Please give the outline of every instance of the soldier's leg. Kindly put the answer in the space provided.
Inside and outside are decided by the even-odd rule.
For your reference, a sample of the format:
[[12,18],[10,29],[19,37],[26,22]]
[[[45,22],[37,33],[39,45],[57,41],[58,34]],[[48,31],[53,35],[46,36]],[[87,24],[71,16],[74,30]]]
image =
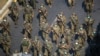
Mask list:
[[10,52],[10,48],[8,47],[6,47],[6,51],[5,49],[7,56],[9,56],[10,55],[9,50]]
[[37,56],[37,51],[38,50],[34,49],[34,56]]
[[45,49],[44,56],[48,56],[48,52],[47,49]]

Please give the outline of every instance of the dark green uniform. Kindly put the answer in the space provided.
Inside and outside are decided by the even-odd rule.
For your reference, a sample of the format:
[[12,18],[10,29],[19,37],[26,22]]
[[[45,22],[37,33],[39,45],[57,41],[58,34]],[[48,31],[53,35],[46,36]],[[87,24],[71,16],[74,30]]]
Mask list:
[[24,37],[22,41],[22,45],[21,43],[22,47],[22,52],[27,53],[25,54],[29,53],[31,45],[30,39],[25,37]]
[[7,56],[11,55],[10,54],[11,41],[11,38],[7,31],[5,31],[3,32],[2,45],[4,50]]
[[45,6],[44,5],[40,5],[42,6],[39,8],[39,15],[42,16],[40,15],[44,16],[45,19],[47,16],[47,10]]
[[33,42],[34,52],[34,56],[37,56],[42,55],[42,43],[38,38],[38,36],[35,36],[35,40]]
[[12,2],[11,9],[12,18],[13,18],[15,25],[16,25],[18,21],[19,11],[18,7],[16,3],[17,2]]
[[25,7],[24,13],[25,11],[24,16],[24,20],[29,23],[32,23],[33,21],[34,14],[33,10],[31,6],[28,5],[26,6]]

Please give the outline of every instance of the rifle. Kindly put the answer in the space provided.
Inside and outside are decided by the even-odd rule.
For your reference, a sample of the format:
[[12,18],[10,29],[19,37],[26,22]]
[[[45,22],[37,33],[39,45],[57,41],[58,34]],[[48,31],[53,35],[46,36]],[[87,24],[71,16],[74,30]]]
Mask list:
[[60,22],[61,22],[64,27],[65,27],[65,26],[62,20],[60,19],[62,18],[58,18]]
[[55,32],[55,33],[59,38],[59,36],[54,29],[52,27],[50,28],[54,31],[52,32]]

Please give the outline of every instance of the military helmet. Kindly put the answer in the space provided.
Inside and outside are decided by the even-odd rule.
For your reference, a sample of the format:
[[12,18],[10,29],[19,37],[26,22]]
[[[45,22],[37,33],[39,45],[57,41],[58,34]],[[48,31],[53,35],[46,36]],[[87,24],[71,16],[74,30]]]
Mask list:
[[54,27],[57,27],[58,26],[57,23],[54,23]]
[[40,7],[43,8],[44,6],[42,3]]
[[72,12],[72,15],[76,15],[75,11],[73,14]]
[[60,12],[60,16],[64,15],[63,14],[63,12]]
[[83,28],[83,25],[80,25],[80,30],[84,29]]
[[7,17],[4,17],[3,20],[5,23],[7,21]]
[[66,29],[69,29],[69,26],[66,26]]
[[64,43],[66,42],[65,38],[62,38],[61,42]]
[[35,36],[35,41],[39,40],[38,36]]

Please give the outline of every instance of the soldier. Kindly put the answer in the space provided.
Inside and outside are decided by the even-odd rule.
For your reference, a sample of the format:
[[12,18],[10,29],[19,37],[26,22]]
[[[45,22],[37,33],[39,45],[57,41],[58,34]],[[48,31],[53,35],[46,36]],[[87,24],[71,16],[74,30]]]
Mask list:
[[23,53],[28,54],[30,52],[31,44],[31,40],[25,36],[24,35],[24,39],[23,37],[21,44],[22,50]]
[[91,38],[92,40],[93,38],[93,34],[92,36],[93,31],[93,27],[94,19],[93,19],[90,17],[89,17],[85,19],[86,26],[87,36]]
[[26,33],[28,37],[31,37],[32,28],[32,24],[30,23],[24,22],[25,33]]
[[49,26],[46,19],[43,17],[41,17],[40,20],[40,30],[42,31],[42,35],[44,39],[48,37],[49,35]]
[[49,36],[50,31],[48,27],[42,31],[42,33],[44,40],[50,37]]
[[19,11],[18,7],[15,1],[13,2],[12,3],[12,4],[10,8],[13,20],[14,20],[15,25],[16,25],[18,21]]
[[52,5],[52,0],[45,0],[47,4],[47,6],[48,4],[51,9]]
[[49,37],[48,39],[45,40],[45,46],[44,44],[45,49],[44,56],[52,56],[51,51],[52,53],[53,45]]
[[65,39],[66,38],[62,38],[62,40],[58,47],[60,56],[69,56],[70,54],[69,53],[69,49],[70,45],[68,43]]
[[33,42],[34,52],[34,56],[41,56],[42,54],[42,43],[39,39],[38,36],[35,36],[35,40]]
[[57,46],[58,44],[58,40],[60,36],[61,30],[60,32],[60,28],[56,22],[52,28],[51,28],[53,35],[53,40],[56,44]]
[[53,56],[58,56],[57,53],[58,52],[54,52]]
[[43,5],[41,5],[39,9],[39,16],[40,14],[39,18],[42,14],[43,15],[45,19],[47,16],[47,10],[45,6]]
[[77,15],[74,13],[73,13],[70,19],[71,19],[71,29],[74,34],[75,31],[76,33],[78,29],[78,25],[79,23]]
[[27,6],[25,6],[24,13],[25,11],[24,16],[24,20],[27,22],[32,23],[34,15],[34,13],[32,7],[27,4]]
[[92,11],[94,4],[94,0],[84,0],[84,5],[85,3],[86,10],[88,14],[89,16]]
[[9,29],[10,31],[10,26],[8,21],[6,16],[5,18],[4,16],[2,23],[1,23],[3,28],[1,29],[4,31],[8,31],[8,32],[10,36],[10,32]]
[[65,39],[68,39],[68,43],[71,44],[72,40],[73,34],[70,28],[68,27],[70,26],[66,26],[65,32],[64,35]]
[[10,56],[10,52],[11,42],[11,37],[7,31],[3,31],[3,33],[2,37],[3,37],[1,41],[3,43],[1,43],[6,54],[6,56]]
[[79,30],[78,33],[79,37],[82,39],[83,43],[81,44],[85,45],[84,44],[87,39],[87,35],[85,29],[84,30],[83,25],[81,25]]
[[71,7],[73,7],[75,4],[75,0],[66,0],[68,1],[68,5]]
[[79,38],[75,40],[74,46],[73,51],[74,49],[74,56],[81,56],[81,52],[80,52],[83,47],[83,42],[82,37],[77,37]]
[[[42,30],[44,26],[46,27],[48,26],[47,19],[46,18],[45,19],[43,15],[41,15],[39,21],[40,30]],[[46,25],[46,26],[45,25]]]
[[58,14],[57,17],[57,21],[61,29],[61,33],[64,34],[64,30],[66,25],[66,18],[63,13],[64,12],[62,12]]

